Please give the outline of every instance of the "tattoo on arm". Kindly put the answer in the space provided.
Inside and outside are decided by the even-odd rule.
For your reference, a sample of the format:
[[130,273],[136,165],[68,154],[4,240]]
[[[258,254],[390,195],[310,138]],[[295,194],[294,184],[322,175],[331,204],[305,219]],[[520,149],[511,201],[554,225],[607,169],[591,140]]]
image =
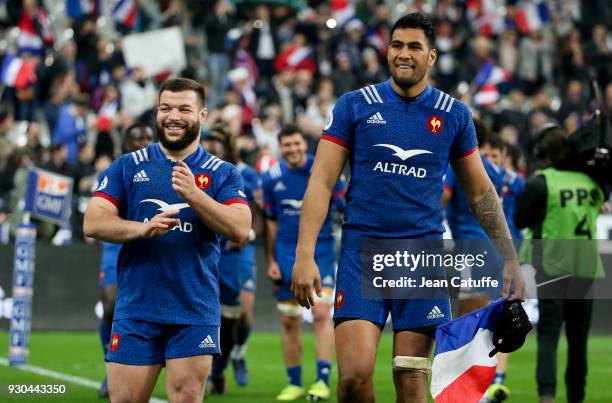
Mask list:
[[498,196],[495,189],[492,185],[482,199],[470,206],[472,212],[478,220],[483,228],[502,256],[507,260],[517,259],[516,253],[506,221],[504,213]]

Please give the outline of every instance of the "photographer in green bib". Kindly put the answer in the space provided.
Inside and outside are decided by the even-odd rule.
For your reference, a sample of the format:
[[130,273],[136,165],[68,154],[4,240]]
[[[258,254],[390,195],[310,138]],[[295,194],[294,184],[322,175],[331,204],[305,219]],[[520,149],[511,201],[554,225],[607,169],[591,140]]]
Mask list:
[[587,344],[592,312],[592,287],[595,279],[604,277],[602,262],[597,250],[596,229],[596,220],[604,202],[604,192],[599,184],[585,173],[566,169],[572,158],[573,149],[564,130],[555,124],[546,124],[536,135],[535,153],[540,170],[528,180],[516,208],[515,223],[520,228],[528,228],[526,241],[521,249],[521,263],[530,263],[535,268],[539,309],[537,340],[538,349],[536,374],[540,403],[554,403],[556,390],[556,361],[559,336],[564,321],[568,347],[568,358],[565,377],[567,402],[580,402],[584,401],[587,370]]

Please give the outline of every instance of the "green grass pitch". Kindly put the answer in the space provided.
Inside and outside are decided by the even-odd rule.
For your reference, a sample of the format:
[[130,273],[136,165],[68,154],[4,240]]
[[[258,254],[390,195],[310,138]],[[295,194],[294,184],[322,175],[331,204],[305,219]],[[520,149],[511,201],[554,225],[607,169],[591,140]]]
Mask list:
[[[90,332],[59,333],[55,332],[36,332],[31,335],[29,364],[64,374],[89,379],[97,382],[102,379],[104,372],[101,349],[97,334]],[[285,385],[286,380],[280,347],[280,335],[265,333],[256,333],[251,337],[248,352],[248,363],[251,375],[251,384],[243,388],[235,385],[230,369],[227,374],[228,388],[226,395],[208,397],[207,401],[214,403],[273,403],[275,394]],[[74,384],[0,365],[0,402],[93,402],[98,401],[95,389]],[[586,402],[599,403],[612,402],[612,388],[609,383],[612,377],[612,337],[596,336],[589,340],[589,370]],[[534,374],[536,345],[535,338],[531,335],[522,349],[511,355],[507,379],[507,384],[513,393],[508,402],[537,402]],[[386,331],[380,345],[374,382],[378,402],[391,402],[395,400],[390,368],[391,352],[391,335]],[[66,395],[24,396],[8,395],[8,384],[37,384],[66,384],[67,390]],[[304,356],[303,379],[307,386],[314,381],[315,369],[313,354],[313,338],[307,332],[304,336]],[[563,371],[565,367],[566,346],[564,338],[560,344],[558,355],[559,402],[566,402],[563,382]],[[154,393],[154,397],[166,400],[163,372]],[[0,346],[8,346],[8,334],[0,331]],[[338,380],[335,369],[332,375],[332,385]],[[6,357],[6,348],[0,357]]]

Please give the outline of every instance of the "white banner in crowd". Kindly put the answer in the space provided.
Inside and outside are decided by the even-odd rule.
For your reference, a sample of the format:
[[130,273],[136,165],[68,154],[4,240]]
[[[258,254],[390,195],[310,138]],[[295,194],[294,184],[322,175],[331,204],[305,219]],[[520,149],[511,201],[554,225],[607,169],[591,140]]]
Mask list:
[[170,71],[178,73],[186,67],[186,57],[182,33],[178,27],[169,28],[142,33],[132,34],[124,37],[122,43],[122,48],[126,64],[128,68],[142,67],[147,77]]

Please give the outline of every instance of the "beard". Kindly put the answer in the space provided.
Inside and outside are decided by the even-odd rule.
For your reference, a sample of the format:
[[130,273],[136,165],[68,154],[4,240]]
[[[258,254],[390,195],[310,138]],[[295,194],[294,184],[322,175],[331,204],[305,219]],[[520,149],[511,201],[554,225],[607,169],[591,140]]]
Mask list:
[[165,132],[165,128],[158,123],[156,126],[157,135],[161,144],[168,150],[175,151],[181,150],[189,146],[192,142],[196,140],[200,132],[200,126],[199,122],[194,124],[189,124],[185,127],[183,136],[175,140],[171,140],[167,137]]
[[425,72],[415,69],[413,75],[410,77],[399,77],[398,74],[393,74],[392,72],[392,77],[395,83],[401,88],[407,89],[412,87],[422,80],[423,80],[425,76]]

